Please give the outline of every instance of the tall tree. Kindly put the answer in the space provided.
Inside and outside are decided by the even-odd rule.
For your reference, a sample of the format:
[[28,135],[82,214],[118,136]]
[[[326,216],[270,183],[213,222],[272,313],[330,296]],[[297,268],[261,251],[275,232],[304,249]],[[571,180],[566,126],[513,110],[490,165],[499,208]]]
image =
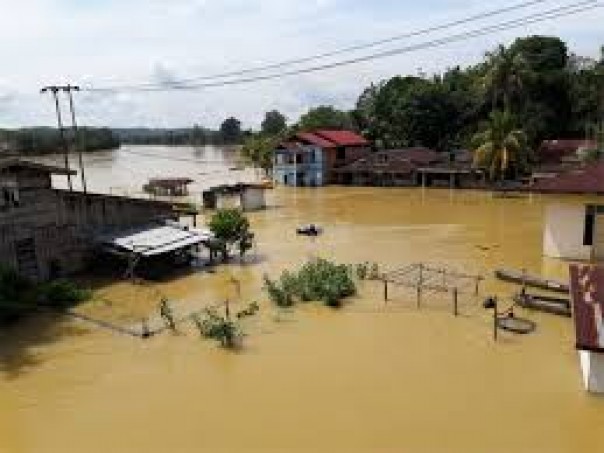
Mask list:
[[220,127],[220,132],[223,142],[229,144],[239,143],[242,137],[241,122],[237,119],[233,117],[229,117],[223,121]]
[[350,113],[338,110],[331,106],[320,106],[311,109],[301,117],[298,124],[298,128],[302,130],[331,129],[353,129],[353,122]]
[[528,65],[523,55],[506,48],[501,44],[493,51],[486,54],[488,68],[485,79],[485,83],[487,90],[491,95],[492,109],[495,110],[501,105],[505,111],[510,111],[512,107],[512,100],[520,94],[524,81],[529,75]]
[[271,135],[275,135],[279,134],[283,132],[287,129],[287,121],[285,116],[278,111],[274,110],[266,113],[264,119],[261,124],[261,130],[264,134]]
[[475,145],[474,166],[488,169],[491,180],[502,179],[510,175],[516,177],[520,173],[527,171],[530,158],[526,135],[523,131],[516,128],[514,118],[509,111],[493,111],[490,116],[490,122],[487,129],[475,135],[473,140]]

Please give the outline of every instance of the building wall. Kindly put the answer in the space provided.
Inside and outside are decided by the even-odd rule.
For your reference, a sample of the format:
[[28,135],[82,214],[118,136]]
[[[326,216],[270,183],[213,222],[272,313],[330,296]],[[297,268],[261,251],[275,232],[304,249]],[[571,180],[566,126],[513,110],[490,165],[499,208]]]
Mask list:
[[[273,175],[274,181],[279,184],[293,186],[323,186],[326,182],[326,159],[324,150],[318,147],[306,146],[299,151],[279,150],[275,152]],[[294,162],[295,155],[301,156],[302,162]]]
[[0,263],[13,267],[32,279],[43,280],[56,276],[69,274],[81,270],[88,255],[95,247],[94,236],[104,231],[145,224],[162,219],[174,218],[171,205],[158,202],[103,195],[99,195],[40,188],[19,190],[20,201],[18,206],[0,212]]
[[581,204],[554,204],[547,206],[546,211],[544,233],[544,255],[549,257],[579,260],[590,260],[592,248],[583,244],[585,228],[585,206]]
[[258,187],[248,187],[244,189],[241,195],[241,203],[243,211],[251,211],[260,210],[266,208],[265,189]]

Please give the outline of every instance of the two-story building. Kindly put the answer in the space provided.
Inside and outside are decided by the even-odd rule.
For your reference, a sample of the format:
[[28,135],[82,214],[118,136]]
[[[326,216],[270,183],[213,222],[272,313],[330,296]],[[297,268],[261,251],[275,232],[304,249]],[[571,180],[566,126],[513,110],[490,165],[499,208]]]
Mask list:
[[370,143],[361,136],[351,131],[341,130],[317,130],[312,132],[298,132],[282,142],[274,151],[273,174],[274,181],[280,184],[294,186],[321,186],[337,182],[336,170],[370,153]]
[[74,171],[13,158],[0,159],[0,265],[16,269],[20,274],[33,280],[45,280],[81,270],[89,254],[97,246],[96,239],[106,233],[124,231],[168,220],[175,220],[177,216],[171,204],[156,201],[55,189],[51,185],[51,175],[74,175]]

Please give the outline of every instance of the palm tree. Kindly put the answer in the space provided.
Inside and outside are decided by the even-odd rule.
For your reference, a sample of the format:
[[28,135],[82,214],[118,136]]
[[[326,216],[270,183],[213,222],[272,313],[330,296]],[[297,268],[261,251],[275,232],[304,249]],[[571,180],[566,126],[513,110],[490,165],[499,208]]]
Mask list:
[[488,169],[491,181],[496,179],[503,180],[512,170],[516,178],[519,172],[527,171],[530,157],[526,134],[521,130],[515,128],[514,117],[507,111],[493,111],[490,116],[490,123],[488,129],[473,136],[473,143],[475,147],[474,162],[475,167]]
[[514,53],[507,49],[503,45],[499,45],[495,51],[486,54],[489,68],[485,77],[485,86],[492,94],[492,107],[495,111],[501,95],[504,110],[509,111],[511,107],[511,103],[512,97],[518,94],[521,90],[523,86],[523,80],[530,75],[528,64],[524,56],[518,53]]

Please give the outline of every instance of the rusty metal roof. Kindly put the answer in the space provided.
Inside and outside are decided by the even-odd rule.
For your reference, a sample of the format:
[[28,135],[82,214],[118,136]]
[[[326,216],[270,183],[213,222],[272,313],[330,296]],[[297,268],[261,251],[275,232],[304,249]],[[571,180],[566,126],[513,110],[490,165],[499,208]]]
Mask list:
[[50,174],[67,175],[75,175],[78,173],[74,170],[56,166],[43,164],[41,163],[23,159],[16,157],[10,157],[8,158],[0,159],[0,170],[23,169],[30,169]]

